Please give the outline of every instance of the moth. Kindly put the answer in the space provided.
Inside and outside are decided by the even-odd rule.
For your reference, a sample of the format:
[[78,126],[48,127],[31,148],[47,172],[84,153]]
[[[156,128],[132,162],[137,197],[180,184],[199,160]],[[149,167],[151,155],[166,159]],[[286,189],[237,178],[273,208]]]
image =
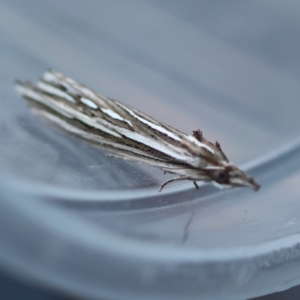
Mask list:
[[16,88],[19,94],[27,101],[33,112],[62,129],[70,133],[99,146],[107,150],[115,157],[146,164],[157,167],[167,173],[176,174],[176,176],[166,181],[160,186],[159,191],[172,182],[182,180],[191,180],[198,189],[196,181],[209,182],[213,183],[220,188],[247,187],[257,190],[261,187],[255,181],[227,159],[218,142],[212,143],[205,139],[200,130],[195,130],[192,135],[187,135],[174,128],[156,120],[133,108],[114,100],[101,95],[70,78],[54,70],[48,70],[35,85],[28,81],[16,81]]

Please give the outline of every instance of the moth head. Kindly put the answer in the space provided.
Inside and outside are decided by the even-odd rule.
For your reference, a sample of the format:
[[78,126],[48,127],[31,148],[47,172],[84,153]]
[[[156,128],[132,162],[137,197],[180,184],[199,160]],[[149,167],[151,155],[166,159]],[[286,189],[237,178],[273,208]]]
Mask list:
[[207,169],[207,173],[210,178],[217,186],[225,188],[242,187],[249,187],[256,191],[260,188],[260,185],[256,183],[252,177],[250,177],[244,172],[235,166],[230,164],[227,165],[218,167],[208,167]]

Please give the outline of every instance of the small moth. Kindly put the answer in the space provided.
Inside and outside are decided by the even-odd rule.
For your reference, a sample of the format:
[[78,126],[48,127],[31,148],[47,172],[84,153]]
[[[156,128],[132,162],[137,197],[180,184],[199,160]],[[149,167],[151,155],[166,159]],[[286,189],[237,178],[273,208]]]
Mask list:
[[187,135],[132,108],[119,102],[103,96],[95,92],[81,84],[53,70],[48,70],[36,85],[27,81],[23,82],[17,81],[16,86],[18,92],[28,103],[33,112],[64,130],[101,147],[109,151],[113,156],[127,160],[138,162],[158,167],[167,173],[177,174],[177,176],[164,182],[160,187],[159,192],[170,182],[182,180],[191,180],[198,189],[196,181],[211,182],[221,188],[248,187],[257,190],[261,187],[250,177],[237,167],[228,161],[218,142],[212,143],[205,139],[200,130],[193,131],[193,135]]

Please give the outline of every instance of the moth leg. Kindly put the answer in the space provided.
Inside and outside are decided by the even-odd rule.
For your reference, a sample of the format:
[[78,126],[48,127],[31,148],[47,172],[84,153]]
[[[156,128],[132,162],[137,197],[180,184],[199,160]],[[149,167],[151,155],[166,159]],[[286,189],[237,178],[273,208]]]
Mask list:
[[160,186],[159,191],[160,193],[164,187],[169,183],[176,181],[183,180],[188,180],[189,178],[190,177],[185,177],[181,176],[179,177],[175,177],[166,181]]
[[197,183],[195,182],[197,181],[193,181],[194,185],[195,185],[196,189],[199,189],[199,187]]

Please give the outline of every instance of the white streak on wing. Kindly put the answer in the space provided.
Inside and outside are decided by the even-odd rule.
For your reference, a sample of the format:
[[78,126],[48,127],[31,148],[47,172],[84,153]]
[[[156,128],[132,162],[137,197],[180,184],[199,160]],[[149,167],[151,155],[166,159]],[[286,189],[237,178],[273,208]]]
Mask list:
[[76,128],[78,127],[73,126],[67,122],[60,118],[45,111],[37,110],[37,113],[42,116],[43,116],[49,120],[57,124],[62,128],[71,133],[73,133],[83,137],[83,138],[87,138],[92,141],[101,142],[102,142],[106,139],[104,139],[98,136],[87,132],[83,130]]
[[143,123],[156,130],[174,139],[174,140],[181,141],[181,139],[173,133],[169,131],[162,127],[152,123],[150,121],[146,120],[141,117],[137,115],[129,109],[123,105],[121,106],[130,113],[133,117],[137,119]]
[[66,100],[70,102],[75,103],[75,101],[71,96],[64,92],[50,85],[46,84],[42,82],[38,82],[37,85],[41,90],[46,92],[57,96],[65,99]]
[[101,130],[101,131],[109,134],[116,137],[120,137],[120,135],[114,131],[111,130],[95,121],[95,119],[92,119],[88,116],[87,116],[80,112],[74,109],[70,109],[71,113],[72,113],[73,117],[87,125],[93,127],[93,128]]
[[199,141],[194,137],[190,135],[187,135],[185,136],[187,140],[192,141],[190,142],[194,143],[200,147],[202,147],[206,149],[213,154],[214,154],[214,150],[207,145],[203,143],[202,143]]
[[98,107],[94,102],[86,98],[82,97],[81,96],[80,100],[82,103],[89,107],[93,109],[97,109]]
[[115,157],[121,158],[123,159],[137,162],[142,163],[161,168],[163,171],[166,167],[170,166],[170,162],[157,159],[156,157],[150,157],[140,156],[138,157],[133,154],[135,153],[123,153],[122,150],[117,149],[112,152],[112,156]]
[[58,83],[58,81],[55,75],[51,72],[48,71],[44,73],[42,77],[46,82],[53,83]]
[[[126,136],[127,138],[131,139],[148,146],[174,158],[178,160],[188,164],[192,166],[197,167],[199,166],[199,158],[197,157],[193,157],[183,154],[178,153],[175,151],[171,150],[171,145],[169,149],[162,144],[139,134],[123,128],[116,128],[117,131],[122,134]],[[182,149],[176,149],[177,151]]]
[[70,118],[74,118],[92,127],[102,131],[116,137],[120,137],[121,136],[117,133],[100,124],[94,120],[73,108],[65,104],[54,100],[50,97],[43,95],[43,96],[31,89],[23,86],[17,85],[17,90],[22,96],[26,96],[37,102],[39,102],[54,110],[64,116]]
[[69,114],[71,113],[65,111],[63,107],[59,107],[58,105],[54,104],[51,102],[46,100],[46,96],[42,96],[38,93],[31,89],[20,85],[17,85],[16,88],[20,95],[30,98],[36,101],[45,105],[59,113],[64,116],[70,118],[72,118],[72,114]]
[[115,112],[111,110],[106,108],[102,108],[101,111],[109,116],[114,119],[121,120],[123,121],[125,119],[123,118],[118,114]]
[[103,106],[103,102],[107,101],[107,98],[94,92],[88,88],[84,86],[72,79],[68,77],[66,77],[62,74],[56,71],[52,70],[47,72],[43,75],[43,79],[46,81],[51,82],[49,83],[59,84],[63,86],[67,89],[69,93],[74,94],[79,94],[84,96],[85,98],[93,100],[96,104],[100,100]]
[[[148,154],[142,151],[122,144],[116,143],[113,142],[94,134],[89,133],[85,131],[81,130],[65,121],[62,119],[48,112],[33,108],[33,111],[36,111],[38,115],[39,115],[58,125],[59,125],[59,127],[67,131],[67,132],[75,134],[91,141],[97,142],[106,145],[114,147],[117,149],[122,150],[129,151],[129,152],[144,156],[151,159],[157,160],[163,162],[163,161],[156,157]],[[138,161],[138,157],[134,160]],[[122,154],[124,155],[125,158],[126,154]]]
[[102,108],[101,111],[109,116],[114,119],[123,121],[127,122],[132,128],[132,126],[131,122],[125,119],[115,112],[111,110],[106,108]]
[[74,80],[59,73],[55,71],[51,71],[55,74],[53,75],[58,77],[58,79],[55,79],[60,82],[63,81],[65,85],[67,85],[68,88],[72,88],[76,93],[80,92],[82,94],[88,99],[91,99],[96,100],[100,97],[97,94],[88,88],[80,84]]
[[96,99],[95,98],[96,96],[94,92],[89,89],[85,87],[81,86],[80,89],[81,92],[88,98]]
[[224,166],[208,166],[203,169],[210,170],[224,170]]
[[57,72],[52,71],[48,71],[44,73],[42,77],[44,81],[54,84],[62,85],[65,89],[66,88],[69,93],[75,94],[76,92],[74,88],[70,87],[70,86],[65,84],[61,79],[57,78],[57,76],[63,76],[63,75]]

